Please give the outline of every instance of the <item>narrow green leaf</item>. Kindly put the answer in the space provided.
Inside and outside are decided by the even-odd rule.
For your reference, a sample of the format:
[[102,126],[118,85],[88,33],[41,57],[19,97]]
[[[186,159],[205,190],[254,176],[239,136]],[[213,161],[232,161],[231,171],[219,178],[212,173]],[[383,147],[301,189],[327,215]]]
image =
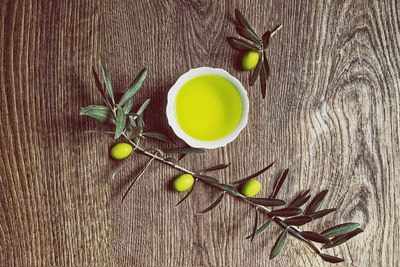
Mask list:
[[256,207],[255,212],[255,222],[253,228],[253,230],[251,236],[251,242],[253,242],[258,226],[258,211]]
[[90,106],[82,107],[81,107],[79,111],[79,115],[84,116],[88,116],[96,119],[102,122],[105,122],[109,120],[112,116],[112,114],[110,108],[106,106],[98,105],[88,105]]
[[322,249],[331,248],[335,247],[342,244],[346,242],[352,238],[363,232],[363,230],[359,228],[358,228],[350,232],[336,237],[331,240],[331,243],[327,244],[322,247]]
[[334,226],[319,233],[327,238],[330,238],[346,234],[347,233],[351,232],[356,229],[360,227],[360,225],[361,224],[357,223],[349,222],[351,223],[346,223]]
[[320,253],[319,256],[325,261],[331,263],[337,263],[344,262],[344,259],[343,259],[339,257],[328,255],[329,254]]
[[224,192],[222,193],[221,193],[217,199],[208,207],[199,213],[205,213],[213,209],[214,208],[220,203],[224,196]]
[[320,243],[326,244],[332,242],[329,239],[318,233],[310,231],[304,231],[300,232],[300,234],[301,236],[307,239],[315,242]]
[[124,112],[121,107],[118,106],[117,109],[116,125],[115,136],[114,138],[116,139],[119,138],[122,134],[124,130],[126,123],[126,116]]
[[261,39],[256,35],[252,32],[245,28],[241,27],[236,27],[236,29],[237,33],[248,40],[253,42],[260,46],[262,45]]
[[136,126],[131,129],[130,130],[127,134],[128,138],[131,139],[138,137],[143,132],[143,128],[139,126]]
[[272,207],[273,206],[282,206],[286,204],[286,203],[284,200],[272,198],[248,198],[250,201],[259,205]]
[[264,62],[260,59],[259,59],[255,69],[254,70],[249,77],[249,85],[252,86],[254,85],[256,81],[260,74],[261,67],[263,63]]
[[289,169],[285,169],[284,171],[277,180],[275,184],[274,183],[273,191],[271,195],[271,198],[276,198],[277,195],[287,176]]
[[237,190],[235,187],[228,185],[223,184],[219,184],[218,187],[219,187],[231,195],[235,196],[239,196],[241,195]]
[[131,183],[127,190],[123,196],[122,201],[124,201],[124,200],[131,189],[138,179],[142,177],[142,176],[148,168],[154,159],[155,158],[151,158],[142,169],[134,178]]
[[169,162],[175,165],[178,163],[178,160],[174,158],[168,157],[170,158],[165,158],[164,160]]
[[161,133],[157,132],[147,132],[143,133],[143,136],[158,140],[168,143],[172,143],[172,142],[168,137]]
[[101,53],[100,56],[100,63],[102,68],[103,78],[106,90],[107,90],[108,96],[109,96],[111,100],[113,105],[115,104],[114,95],[112,87],[111,78],[109,72],[108,67],[105,60],[103,55]]
[[195,182],[188,192],[175,206],[178,206],[179,205],[185,200],[189,197],[194,190],[196,183],[197,182]]
[[279,209],[271,211],[268,214],[270,217],[277,216],[287,217],[294,216],[298,215],[302,213],[302,210],[299,208],[281,208],[283,209]]
[[123,111],[124,109],[125,114],[131,113],[129,112],[131,111],[133,104],[133,98],[129,99],[127,103],[122,106]]
[[109,99],[104,90],[103,86],[102,86],[99,78],[97,73],[94,68],[92,68],[92,72],[95,80],[95,83],[96,87],[101,94],[104,102],[108,107],[112,108],[112,106],[109,101]]
[[247,181],[260,175],[266,171],[270,168],[272,167],[275,162],[275,161],[271,163],[267,166],[261,170],[253,174],[252,174],[249,176],[237,181],[231,183],[234,184],[241,184]]
[[209,176],[196,174],[195,176],[194,174],[195,177],[204,182],[210,184],[219,184],[218,178],[217,180],[216,178]]
[[260,74],[260,81],[262,97],[264,100],[266,96],[266,82],[268,78],[270,71],[268,62],[265,55],[265,52],[263,52],[263,60],[262,58],[263,63],[261,67]]
[[281,252],[285,245],[287,238],[289,227],[286,227],[282,233],[281,233],[276,241],[276,242],[273,247],[270,256],[270,260],[274,258],[279,255],[280,251]]
[[143,116],[142,115],[138,115],[136,119],[137,119],[137,124],[143,128],[144,128],[145,124],[143,118]]
[[227,39],[229,44],[234,48],[238,50],[250,50],[259,51],[260,49],[260,48],[244,40],[233,37],[228,37]]
[[334,209],[327,209],[319,211],[316,212],[309,215],[313,220],[315,220],[323,217],[337,210],[338,209],[332,208]]
[[304,192],[299,194],[289,205],[289,207],[300,207],[306,203],[310,198],[311,196],[307,194],[310,192],[310,189],[309,189]]
[[227,168],[232,164],[230,163],[226,163],[228,164],[223,163],[225,164],[219,164],[205,169],[200,172],[203,173],[215,171],[220,170]]
[[284,220],[284,224],[285,223],[288,225],[301,226],[312,221],[312,218],[309,216],[295,216],[297,217],[292,217]]
[[144,111],[150,102],[150,99],[146,99],[146,100],[141,106],[137,112],[138,115],[141,115]]
[[120,107],[130,100],[137,92],[141,87],[143,83],[146,78],[147,74],[147,69],[143,69],[136,78],[134,82],[132,84],[124,94],[119,102]]
[[198,148],[186,147],[188,148],[176,148],[168,149],[164,152],[167,154],[188,154],[195,153],[193,154],[204,153],[205,151],[205,150]]
[[329,190],[323,190],[314,197],[307,207],[304,213],[305,215],[309,215],[317,211],[326,195],[328,191]]
[[[257,229],[254,235],[255,236],[257,236],[264,232],[271,224],[272,223],[272,219],[268,219],[262,226]],[[248,239],[252,237],[252,234],[250,234],[250,235],[245,238]]]
[[237,9],[235,9],[235,16],[237,20],[240,25],[241,26],[251,32],[260,40],[260,38],[256,33],[252,27],[250,25],[241,12]]

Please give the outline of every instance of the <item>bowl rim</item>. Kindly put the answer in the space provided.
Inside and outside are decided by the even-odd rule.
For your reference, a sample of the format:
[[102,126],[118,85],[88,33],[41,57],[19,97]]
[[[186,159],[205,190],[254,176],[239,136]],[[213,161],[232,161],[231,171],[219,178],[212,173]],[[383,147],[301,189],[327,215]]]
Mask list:
[[[249,102],[248,95],[246,90],[240,81],[224,69],[207,67],[200,67],[198,68],[193,68],[181,75],[170,89],[167,95],[167,101],[166,112],[168,123],[176,135],[190,146],[196,148],[212,149],[225,146],[229,143],[236,139],[239,134],[246,126],[248,122],[249,106]],[[243,107],[241,120],[235,129],[228,135],[216,140],[210,141],[203,141],[194,138],[185,133],[178,123],[175,113],[175,102],[177,94],[184,84],[188,81],[201,75],[212,74],[221,76],[227,79],[234,84],[235,87],[241,96]]]

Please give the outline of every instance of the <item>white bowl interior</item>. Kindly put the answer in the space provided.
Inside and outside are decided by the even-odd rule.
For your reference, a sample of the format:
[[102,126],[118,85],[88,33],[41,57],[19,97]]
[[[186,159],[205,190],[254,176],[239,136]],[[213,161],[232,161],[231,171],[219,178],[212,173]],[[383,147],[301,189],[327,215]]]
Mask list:
[[[233,141],[237,137],[240,132],[246,125],[248,121],[249,103],[247,92],[244,88],[240,81],[223,69],[204,67],[199,67],[201,68],[192,69],[181,76],[171,88],[168,93],[167,100],[167,106],[166,110],[168,122],[171,127],[177,136],[183,140],[192,147],[209,149],[222,147]],[[219,139],[211,141],[206,141],[195,139],[184,132],[177,121],[175,110],[175,103],[176,97],[179,91],[186,82],[194,78],[206,74],[218,75],[230,81],[237,89],[242,99],[242,116],[240,121],[236,128],[228,135]]]

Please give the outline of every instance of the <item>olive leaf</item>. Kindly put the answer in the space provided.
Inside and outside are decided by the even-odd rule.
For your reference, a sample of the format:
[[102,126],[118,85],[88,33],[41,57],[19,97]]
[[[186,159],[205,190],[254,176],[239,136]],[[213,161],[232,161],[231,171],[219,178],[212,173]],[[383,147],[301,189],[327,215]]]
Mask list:
[[188,192],[175,206],[178,206],[179,205],[185,200],[189,197],[194,190],[196,184],[197,178],[195,182]]
[[250,86],[253,86],[260,74],[261,66],[263,64],[262,60],[258,60],[257,64],[254,70],[249,77],[249,82]]
[[281,208],[283,209],[279,209],[271,211],[267,214],[271,217],[276,216],[280,216],[285,217],[294,216],[298,215],[302,213],[302,209],[298,208]]
[[143,136],[147,137],[161,141],[168,143],[171,143],[172,142],[168,137],[161,133],[157,132],[146,132],[142,134]]
[[284,200],[272,198],[248,198],[250,201],[259,205],[272,207],[273,206],[282,206],[286,204],[286,203]]
[[327,244],[322,247],[322,249],[331,248],[335,247],[345,242],[346,242],[352,238],[363,232],[363,230],[359,228],[357,228],[350,232],[339,236],[334,237],[331,241],[331,243]]
[[148,168],[154,159],[155,158],[151,158],[142,169],[139,173],[135,176],[130,185],[125,193],[122,198],[122,201],[124,201],[124,200],[131,189],[138,179],[140,179]]
[[327,209],[319,211],[316,212],[309,215],[313,220],[315,220],[323,217],[337,210],[338,209],[333,208],[331,209]]
[[137,92],[141,87],[143,83],[146,78],[147,74],[147,70],[146,68],[141,71],[132,84],[124,94],[119,102],[119,105],[122,106],[132,98]]
[[253,29],[245,18],[242,14],[238,9],[235,9],[235,16],[240,26],[246,29],[250,32],[259,40],[260,40],[260,38]]
[[103,55],[101,53],[100,56],[100,63],[102,68],[103,78],[104,83],[108,94],[111,100],[113,105],[115,104],[114,95],[112,87],[111,80],[107,65]]
[[270,260],[274,258],[279,255],[280,251],[281,252],[285,245],[287,239],[289,228],[290,227],[286,227],[282,233],[281,233],[276,241],[276,242],[273,247],[270,256]]
[[204,153],[205,151],[205,150],[198,148],[186,147],[188,148],[176,148],[168,149],[164,152],[167,154],[189,154],[193,153],[197,154],[200,153]]
[[145,124],[143,118],[143,116],[141,115],[137,115],[136,120],[137,120],[137,124],[143,128],[144,128]]
[[143,128],[139,126],[136,126],[132,128],[128,131],[127,130],[127,135],[129,139],[132,139],[137,137],[141,135],[139,134],[142,134],[143,130]]
[[110,108],[106,106],[98,105],[88,105],[90,106],[82,107],[81,107],[79,111],[79,115],[84,116],[88,116],[96,119],[102,122],[107,122],[112,116],[112,114]]
[[104,90],[103,86],[102,86],[99,78],[97,73],[94,68],[92,68],[92,72],[95,80],[95,83],[96,87],[100,93],[104,102],[108,107],[112,108],[112,106],[110,102],[109,103],[109,99]]
[[218,185],[220,184],[218,180],[219,179],[217,179],[213,177],[204,175],[197,174],[193,175],[200,180],[206,183],[211,184],[218,184]]
[[126,122],[126,117],[125,113],[120,106],[117,106],[117,110],[116,125],[115,135],[114,138],[117,139],[121,136],[125,128]]
[[288,224],[286,225],[301,226],[312,221],[312,218],[309,216],[295,216],[297,217],[292,217],[284,220],[284,223]]
[[320,253],[319,255],[324,261],[332,263],[337,263],[344,262],[344,259],[343,259],[339,257],[328,255],[329,254]]
[[272,167],[275,162],[275,161],[271,163],[267,166],[261,170],[242,179],[234,182],[231,183],[233,184],[241,184],[247,181],[260,175],[266,171],[270,168]]
[[263,52],[262,63],[260,73],[260,81],[262,97],[264,100],[266,96],[266,82],[268,78],[270,70],[268,62],[265,55],[265,52]]
[[325,230],[323,232],[319,233],[327,238],[330,238],[346,234],[360,227],[360,225],[361,224],[357,223],[349,222],[351,223],[346,223],[334,226]]
[[129,114],[132,108],[133,104],[133,98],[129,99],[122,107],[122,108],[127,116],[128,113]]
[[259,209],[255,208],[255,222],[253,228],[253,230],[251,236],[251,242],[253,242],[257,229],[258,225],[258,210]]
[[[272,219],[268,219],[262,226],[258,228],[254,234],[254,238],[255,237],[259,235],[265,231],[271,224],[272,223]],[[245,238],[247,239],[251,238],[253,234],[250,234],[250,235]]]
[[289,207],[302,207],[300,206],[304,205],[310,198],[312,196],[307,194],[310,192],[310,189],[309,189],[304,192],[299,194],[289,205]]
[[224,196],[225,195],[223,191],[216,200],[208,207],[199,213],[205,213],[213,209],[214,208],[220,203]]
[[263,43],[263,48],[266,49],[269,45],[270,39],[276,32],[282,28],[282,25],[280,25],[276,26],[272,31],[266,31],[263,35],[262,39]]
[[238,50],[250,50],[259,51],[259,47],[256,46],[244,40],[233,37],[228,37],[227,39],[229,44],[234,48]]
[[222,163],[224,164],[219,164],[205,169],[200,172],[203,173],[215,171],[220,170],[227,168],[232,164],[230,163]]
[[150,99],[146,99],[145,101],[138,110],[137,113],[139,115],[141,115],[149,104],[150,103]]
[[248,40],[249,40],[261,46],[261,41],[259,37],[253,32],[245,28],[241,27],[236,27],[236,29],[237,33]]
[[321,204],[328,191],[329,190],[324,190],[322,191],[316,195],[313,199],[309,204],[306,209],[304,213],[305,215],[309,215],[317,211],[317,210]]
[[332,242],[329,239],[322,235],[318,233],[310,231],[303,231],[299,233],[301,236],[307,239],[315,242],[320,243],[326,244]]
[[235,196],[239,196],[241,195],[237,190],[235,187],[229,185],[221,184],[221,183],[217,185],[217,186],[231,195]]
[[279,191],[287,176],[289,169],[285,169],[284,171],[276,181],[274,185],[272,195],[271,193],[271,198],[276,198],[277,195]]
[[164,151],[158,148],[154,148],[150,147],[152,148],[148,148],[144,151],[149,152],[153,152],[157,155],[161,157],[163,157],[165,153]]

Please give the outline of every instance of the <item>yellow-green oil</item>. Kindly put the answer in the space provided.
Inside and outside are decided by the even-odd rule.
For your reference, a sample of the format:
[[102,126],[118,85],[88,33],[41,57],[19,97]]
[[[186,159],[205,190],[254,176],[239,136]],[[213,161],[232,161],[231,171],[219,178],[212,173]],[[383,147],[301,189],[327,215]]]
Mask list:
[[176,97],[175,107],[175,111],[178,123],[184,132],[193,138],[203,141],[213,141],[224,137],[230,134],[238,125],[241,119],[242,113],[242,99],[234,84],[225,78],[217,75],[209,74],[196,77],[186,82],[179,91]]

